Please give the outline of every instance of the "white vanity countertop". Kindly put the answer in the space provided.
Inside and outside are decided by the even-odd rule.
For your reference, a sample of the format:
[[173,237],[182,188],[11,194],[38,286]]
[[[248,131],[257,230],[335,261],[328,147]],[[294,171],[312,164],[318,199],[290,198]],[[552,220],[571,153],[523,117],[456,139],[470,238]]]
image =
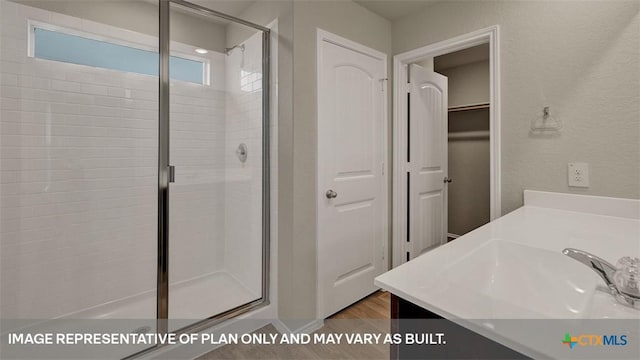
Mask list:
[[619,258],[625,256],[640,257],[640,201],[634,200],[530,191],[525,191],[525,205],[520,208],[445,245],[428,252],[376,278],[376,285],[404,299],[523,353],[530,355],[554,355],[532,350],[533,344],[523,344],[526,334],[515,334],[513,329],[497,329],[485,319],[600,319],[605,318],[640,319],[640,310],[632,309],[620,304],[608,293],[601,278],[590,268],[562,254],[564,248],[577,248],[594,254],[615,265]]

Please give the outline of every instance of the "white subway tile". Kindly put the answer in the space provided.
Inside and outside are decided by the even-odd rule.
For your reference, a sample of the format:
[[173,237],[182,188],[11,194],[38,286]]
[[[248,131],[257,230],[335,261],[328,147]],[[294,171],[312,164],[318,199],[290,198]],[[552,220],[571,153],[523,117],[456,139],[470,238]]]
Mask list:
[[[2,288],[30,284],[20,291],[20,298],[6,304],[3,290],[1,314],[39,314],[50,317],[124,297],[154,286],[155,269],[158,103],[158,78],[154,77],[29,58],[24,64],[13,61],[1,61],[0,66],[3,86],[0,125],[1,162],[0,189],[2,256],[20,261],[2,261],[2,269],[9,268],[16,280]],[[173,199],[179,211],[174,228],[184,244],[173,251],[185,261],[172,275],[173,279],[184,279],[222,268],[225,249],[225,150],[225,93],[214,88],[176,82],[172,88],[172,139],[175,158],[180,167],[179,179]],[[52,15],[52,20],[72,24],[76,20]],[[106,31],[103,26],[93,23],[93,30]],[[45,298],[38,296],[44,288],[49,295]],[[38,276],[45,267],[48,271],[46,276]],[[1,26],[4,36],[6,27],[4,21]],[[247,109],[237,110],[238,117]],[[193,248],[202,250],[194,256]],[[223,69],[217,76],[224,78]],[[8,208],[15,210],[6,216]]]
[[64,102],[71,104],[94,104],[95,100],[95,97],[91,95],[88,95],[76,93],[67,93],[64,98]]
[[21,87],[28,88],[51,89],[51,80],[46,78],[42,78],[25,75],[19,75],[18,78],[18,83]]
[[82,90],[82,84],[75,82],[60,80],[52,80],[51,83],[51,88],[54,90],[69,92],[76,92],[80,93]]
[[14,24],[19,21],[20,17],[17,16],[17,4],[7,1],[0,1],[0,18],[2,21],[2,31],[5,31],[5,24]]
[[107,95],[116,97],[125,98],[129,98],[131,93],[130,90],[118,87],[108,87],[107,90]]
[[25,73],[25,71],[22,63],[0,59],[0,67],[1,71],[5,74],[14,74],[16,75]]
[[116,97],[99,96],[95,96],[95,104],[98,105],[108,107],[122,107],[124,104],[124,99]]
[[[87,84],[95,84],[95,75],[90,67],[80,65],[72,64],[64,64],[71,69],[66,70],[66,80],[70,82],[80,83]],[[77,92],[81,92],[81,86],[78,84],[80,86]]]
[[82,84],[81,87],[81,92],[85,94],[104,95],[108,95],[108,87],[99,85],[91,84]]
[[[18,76],[14,74],[0,73],[0,85],[5,86],[14,86],[18,85]],[[1,92],[0,95],[1,97]]]

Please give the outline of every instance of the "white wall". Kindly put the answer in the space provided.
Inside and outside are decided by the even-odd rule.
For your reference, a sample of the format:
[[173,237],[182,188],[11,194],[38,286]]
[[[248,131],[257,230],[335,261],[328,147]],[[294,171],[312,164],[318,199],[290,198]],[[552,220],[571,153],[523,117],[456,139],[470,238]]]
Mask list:
[[[141,42],[158,40],[146,35],[3,1],[1,5],[0,80],[0,206],[1,290],[0,318],[50,318],[155,289],[156,278],[158,77],[114,71],[27,57],[27,18]],[[176,82],[172,88],[172,154],[177,166],[182,165],[172,195],[172,236],[180,240],[172,242],[172,283],[222,268],[223,241],[213,241],[224,236],[224,221],[210,219],[224,219],[224,157],[224,94],[219,87]],[[218,66],[211,83],[224,86],[223,68]],[[152,307],[137,315],[154,319],[156,309]]]
[[[502,83],[502,161],[503,213],[508,212],[522,205],[522,189],[531,189],[633,198],[640,197],[640,105],[638,99],[640,92],[640,30],[639,1],[555,1],[551,2],[525,1],[475,1],[471,2],[438,2],[423,11],[395,21],[392,26],[394,55],[403,52],[496,24],[500,25],[500,36]],[[550,106],[552,114],[563,122],[564,128],[558,137],[536,137],[529,133],[531,121],[541,114],[543,106]],[[590,188],[585,190],[569,188],[567,184],[567,162],[581,161],[590,163]]]

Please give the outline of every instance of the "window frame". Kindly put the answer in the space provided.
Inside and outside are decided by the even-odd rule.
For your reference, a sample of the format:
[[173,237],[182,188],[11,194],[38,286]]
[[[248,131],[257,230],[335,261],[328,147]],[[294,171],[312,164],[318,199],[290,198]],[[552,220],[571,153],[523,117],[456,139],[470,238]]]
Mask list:
[[[57,25],[31,19],[27,19],[27,56],[31,58],[47,61],[51,61],[89,67],[104,69],[111,71],[134,73],[140,75],[157,77],[160,75],[151,75],[83,64],[39,58],[35,56],[35,48],[36,44],[35,33],[35,29],[57,32],[67,35],[81,37],[86,39],[104,42],[115,45],[153,52],[159,54],[158,39],[152,36],[131,31],[124,29],[119,29],[136,34],[139,39],[148,38],[148,43],[136,42],[102,34],[98,34],[90,32]],[[203,76],[202,83],[198,83],[177,79],[171,79],[174,81],[204,86],[211,86],[211,58],[189,54],[188,51],[194,51],[197,47],[171,41],[171,47],[178,50],[171,50],[171,56],[202,63],[203,67],[202,76]],[[111,25],[103,25],[107,28]]]

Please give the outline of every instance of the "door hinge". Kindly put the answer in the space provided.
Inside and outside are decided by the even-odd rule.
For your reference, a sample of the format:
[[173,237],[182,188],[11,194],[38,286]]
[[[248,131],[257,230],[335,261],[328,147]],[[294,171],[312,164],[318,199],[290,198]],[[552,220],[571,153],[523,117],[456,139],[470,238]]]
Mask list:
[[385,81],[389,80],[387,79],[389,78],[382,78],[384,79],[379,79],[379,81],[381,85],[381,92],[384,92],[385,88]]
[[383,161],[381,164],[381,172],[384,177],[385,174],[385,164]]
[[411,89],[412,85],[411,83],[407,83],[406,89],[407,93],[411,93]]

